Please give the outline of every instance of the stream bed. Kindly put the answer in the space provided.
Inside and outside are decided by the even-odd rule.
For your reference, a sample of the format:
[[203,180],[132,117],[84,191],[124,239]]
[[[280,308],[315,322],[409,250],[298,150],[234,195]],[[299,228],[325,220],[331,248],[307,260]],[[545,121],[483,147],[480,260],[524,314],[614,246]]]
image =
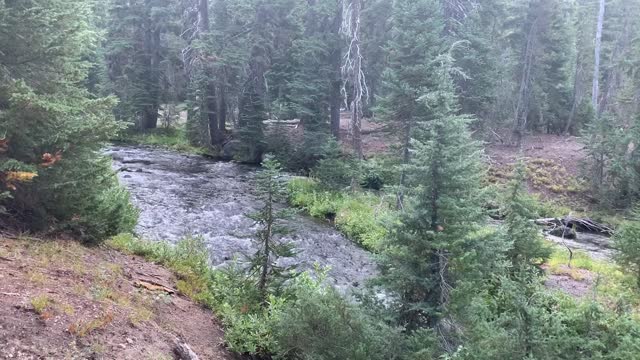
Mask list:
[[[245,215],[258,209],[261,202],[255,197],[253,181],[257,168],[230,162],[214,161],[202,156],[180,154],[172,151],[142,146],[113,146],[107,151],[112,157],[121,182],[130,192],[134,203],[141,211],[136,233],[150,240],[175,242],[190,235],[203,237],[209,250],[213,266],[221,266],[236,258],[243,260],[245,255],[253,254],[255,250],[252,240],[255,230],[253,222]],[[283,259],[284,264],[296,264],[300,270],[312,269],[316,263],[330,268],[328,275],[329,281],[343,291],[360,286],[375,273],[375,264],[369,253],[358,247],[328,224],[320,222],[303,215],[297,215],[289,221],[288,227],[293,231],[288,237],[293,243],[297,252],[295,258]]]
[[[245,215],[257,210],[261,204],[254,194],[254,177],[258,168],[231,162],[215,161],[202,156],[182,154],[167,150],[142,146],[113,146],[107,152],[114,158],[114,168],[118,173],[121,182],[130,192],[134,203],[140,210],[140,216],[136,231],[138,235],[150,240],[176,242],[188,236],[202,236],[209,250],[211,263],[215,266],[224,266],[235,259],[243,260],[256,251],[252,239],[256,229],[252,221]],[[294,258],[282,259],[281,265],[296,264],[300,270],[314,269],[315,264],[329,268],[328,279],[334,286],[343,291],[359,287],[377,272],[371,254],[357,246],[327,223],[299,214],[287,222],[291,232],[287,239],[294,243],[297,254]],[[595,259],[608,260],[613,256],[610,239],[601,235],[578,233],[578,240],[571,240],[545,235],[548,239],[560,245],[585,252]]]

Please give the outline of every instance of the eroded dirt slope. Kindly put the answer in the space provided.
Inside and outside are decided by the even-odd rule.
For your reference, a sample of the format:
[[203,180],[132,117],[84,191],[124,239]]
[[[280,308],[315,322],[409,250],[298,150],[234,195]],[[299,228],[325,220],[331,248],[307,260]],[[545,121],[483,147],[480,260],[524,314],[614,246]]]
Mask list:
[[171,293],[177,279],[165,268],[147,262],[138,257],[128,256],[107,248],[86,248],[72,241],[46,241],[35,239],[8,239],[0,237],[0,359],[175,359],[174,350],[177,339],[188,344],[202,359],[233,359],[222,346],[222,331],[212,314],[181,295]]

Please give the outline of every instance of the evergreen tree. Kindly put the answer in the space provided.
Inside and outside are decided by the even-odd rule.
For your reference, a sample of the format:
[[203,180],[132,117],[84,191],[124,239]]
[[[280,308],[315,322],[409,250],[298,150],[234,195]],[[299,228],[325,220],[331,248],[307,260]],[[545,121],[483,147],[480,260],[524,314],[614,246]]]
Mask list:
[[136,0],[130,1],[112,0],[105,47],[105,55],[107,62],[107,77],[108,81],[104,89],[107,94],[116,94],[120,100],[116,114],[120,119],[134,122],[139,129],[143,130],[157,127],[158,115],[162,93],[162,72],[161,63],[167,56],[167,47],[165,35],[169,30],[172,23],[173,8],[169,0]]
[[283,224],[283,220],[289,217],[291,212],[287,209],[277,209],[278,203],[284,201],[287,195],[286,185],[282,180],[280,164],[271,156],[267,156],[263,164],[263,170],[257,175],[257,184],[258,196],[264,203],[263,207],[257,212],[248,216],[259,226],[256,241],[259,249],[251,259],[251,273],[256,275],[258,282],[257,286],[264,303],[266,303],[269,292],[273,291],[277,292],[285,281],[293,276],[292,268],[279,266],[278,259],[282,257],[293,257],[293,249],[291,244],[278,237],[287,231]]
[[[393,2],[390,39],[385,49],[389,55],[388,66],[383,76],[384,82],[383,96],[379,99],[378,106],[379,113],[399,135],[401,143],[402,163],[406,165],[410,161],[411,140],[416,129],[416,122],[429,120],[432,115],[424,101],[417,101],[427,89],[435,89],[438,85],[438,78],[434,76],[438,64],[433,61],[443,50],[442,34],[443,30],[443,20],[440,14],[438,2],[433,0],[398,0]],[[406,174],[403,169],[400,180],[400,190],[398,194],[398,207],[402,207],[404,194],[402,189],[406,184]]]
[[457,115],[457,107],[451,80],[449,76],[450,63],[446,61],[438,73],[439,87],[419,98],[427,112],[419,119],[413,143],[415,154],[408,169],[409,183],[413,188],[413,194],[406,210],[401,215],[398,224],[391,229],[381,261],[382,273],[378,281],[389,294],[399,323],[412,330],[424,327],[436,327],[444,317],[451,292],[458,280],[465,277],[461,270],[473,268],[468,264],[462,266],[463,258],[468,257],[474,245],[471,235],[482,219],[480,204],[480,183],[483,172],[480,156],[479,144],[472,140],[468,128],[469,117]]
[[510,261],[516,272],[524,270],[529,271],[532,266],[538,266],[544,263],[548,259],[551,254],[551,249],[545,245],[539,229],[529,220],[537,218],[536,214],[532,209],[531,199],[528,195],[524,186],[526,186],[526,168],[524,162],[520,161],[514,172],[514,177],[509,185],[506,200],[506,209],[505,228],[508,241],[511,246],[507,254]]
[[[122,231],[130,231],[135,223],[136,215],[128,200],[128,194],[119,187],[109,160],[100,153],[107,140],[115,135],[121,126],[111,115],[115,98],[95,98],[83,86],[91,65],[87,60],[97,50],[98,32],[89,26],[93,22],[92,3],[80,0],[56,0],[44,3],[37,1],[4,2],[0,12],[0,117],[0,133],[3,139],[0,146],[0,177],[5,179],[1,192],[10,188],[12,197],[4,203],[10,214],[32,230],[45,230],[53,223],[58,230],[71,229],[88,241],[99,240]],[[6,180],[25,177],[25,173],[38,174],[31,182],[15,185]]]
[[636,276],[638,287],[640,290],[640,224],[638,221],[638,215],[636,212],[634,221],[630,221],[624,224],[620,230],[614,235],[614,244],[617,251],[616,256],[616,261],[628,272]]

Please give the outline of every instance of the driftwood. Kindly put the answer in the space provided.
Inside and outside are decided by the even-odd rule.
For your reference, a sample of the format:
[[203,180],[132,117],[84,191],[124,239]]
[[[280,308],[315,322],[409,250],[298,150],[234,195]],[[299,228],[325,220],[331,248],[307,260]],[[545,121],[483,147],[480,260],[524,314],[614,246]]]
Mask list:
[[554,227],[563,226],[574,228],[577,231],[595,233],[610,236],[614,235],[614,230],[605,224],[598,223],[588,218],[578,218],[569,216],[564,218],[545,218],[533,220],[538,225]]
[[179,340],[176,340],[176,344],[174,348],[174,351],[180,360],[199,360],[199,358],[196,353],[192,350],[188,344]]
[[149,281],[141,280],[137,280],[135,281],[134,282],[134,286],[142,288],[146,288],[147,290],[154,291],[161,291],[165,292],[169,294],[175,294],[176,292],[177,291],[164,285]]

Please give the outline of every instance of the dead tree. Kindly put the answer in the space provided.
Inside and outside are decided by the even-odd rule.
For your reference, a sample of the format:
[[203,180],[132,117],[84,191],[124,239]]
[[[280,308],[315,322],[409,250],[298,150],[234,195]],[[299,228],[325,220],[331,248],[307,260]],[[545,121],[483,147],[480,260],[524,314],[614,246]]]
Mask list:
[[522,140],[526,127],[532,90],[532,70],[534,63],[535,53],[535,49],[537,45],[537,35],[539,18],[536,18],[531,25],[527,37],[522,61],[522,72],[515,112],[513,132],[513,136],[515,139],[515,144],[519,149],[522,145]]
[[353,149],[358,159],[363,159],[363,155],[361,133],[361,124],[363,101],[368,101],[368,90],[364,73],[362,69],[363,58],[360,45],[360,24],[361,0],[344,0],[343,5],[343,20],[341,29],[341,33],[347,38],[348,44],[348,48],[344,56],[344,60],[342,68],[343,78],[345,80],[343,84],[343,95],[347,98],[346,94],[347,82],[351,84],[352,88],[350,133],[351,133]]
[[602,33],[605,11],[605,0],[599,0],[599,10],[598,14],[596,34],[595,38],[594,71],[592,85],[592,105],[594,109],[596,114],[599,114],[599,88],[600,66],[601,45],[602,39]]

